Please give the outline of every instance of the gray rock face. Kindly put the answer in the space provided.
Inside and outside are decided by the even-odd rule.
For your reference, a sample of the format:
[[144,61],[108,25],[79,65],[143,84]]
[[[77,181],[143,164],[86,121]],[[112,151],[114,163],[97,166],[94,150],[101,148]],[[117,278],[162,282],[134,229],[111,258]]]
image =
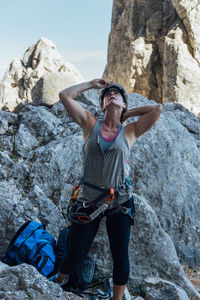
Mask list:
[[[131,152],[130,163],[132,167],[131,178],[134,184],[134,193],[137,214],[134,226],[132,230],[129,250],[131,266],[130,287],[135,287],[143,282],[148,276],[161,278],[182,287],[191,299],[198,299],[199,295],[187,278],[180,265],[179,260],[184,263],[199,268],[199,200],[198,196],[200,192],[200,159],[199,152],[200,128],[199,119],[180,104],[167,103],[164,107],[164,111],[159,120],[151,130],[138,139]],[[81,130],[66,113],[61,103],[57,102],[52,108],[28,105],[18,113],[0,112],[0,120],[3,128],[0,137],[1,154],[0,159],[0,254],[4,252],[13,235],[26,220],[31,219],[45,223],[49,232],[56,238],[60,229],[65,227],[66,221],[66,211],[72,186],[78,183],[82,173],[82,166],[83,160],[81,152],[83,144],[83,139]],[[112,274],[112,263],[104,220],[102,225],[93,245],[92,252],[97,264],[97,274]],[[92,91],[81,96],[77,99],[82,105],[97,116],[101,116],[98,110],[98,94]],[[133,93],[130,97],[134,106],[147,104],[150,100]],[[26,288],[22,288],[19,293],[26,293]],[[0,281],[4,278],[0,274]]]
[[[44,107],[39,107],[31,106],[32,105],[25,107],[21,113],[19,115],[20,121],[20,125],[24,125],[27,131],[29,131],[35,138],[36,136],[39,143],[34,146],[35,149],[38,145],[44,145],[46,144],[53,139],[56,139],[56,137],[59,133],[59,131],[63,129],[62,125],[61,121],[57,118]],[[25,129],[20,131],[24,132]],[[36,139],[33,139],[32,144],[33,142]]]
[[13,180],[8,181],[1,181],[0,184],[0,225],[1,225],[0,232],[0,255],[3,255],[8,246],[9,242],[14,234],[16,233],[20,226],[24,224],[25,221],[32,219],[43,223],[47,226],[47,230],[57,239],[60,229],[65,228],[65,223],[64,218],[60,209],[53,203],[52,199],[48,198],[40,188],[36,186],[29,191],[28,198],[25,197],[25,192],[23,191],[20,192],[17,188]]
[[[160,118],[153,128],[141,137],[138,140],[133,147],[131,154],[132,176],[134,184],[134,189],[137,194],[143,195],[148,202],[154,209],[163,227],[169,234],[172,238],[180,258],[181,262],[200,268],[199,243],[200,226],[199,221],[199,212],[200,172],[200,162],[199,137],[200,119],[178,104],[165,104],[164,111]],[[132,98],[135,106],[139,104],[140,100],[136,98]],[[149,102],[144,99],[144,104]]]
[[[79,300],[83,299],[83,298],[75,295],[75,294],[63,291],[58,285],[49,281],[42,275],[33,267],[29,265],[25,264],[13,267],[10,267],[0,261],[0,299],[17,300],[28,299],[39,300],[48,299],[52,300],[56,299],[63,300],[67,299],[68,300]],[[85,300],[91,299],[91,297],[84,296]]]
[[5,181],[1,180],[0,185],[0,256],[4,253],[8,246],[9,242],[14,234],[15,234],[21,225],[27,220],[32,218],[37,220],[37,213],[34,208],[29,199],[22,197],[22,195],[17,189],[15,184],[13,180]]
[[33,102],[38,104],[41,103],[45,103],[51,105],[58,101],[58,95],[59,91],[71,85],[79,83],[84,80],[78,70],[72,65],[64,60],[57,51],[54,43],[44,38],[40,38],[40,40],[27,49],[22,59],[15,58],[11,63],[2,80],[0,83],[0,109],[12,111],[19,105]]
[[165,299],[170,300],[189,300],[188,296],[187,295],[184,290],[172,283],[168,281],[163,280],[159,278],[147,278],[146,280],[145,278],[143,285],[143,289],[145,293],[145,299],[148,300],[161,300]]
[[61,288],[56,284],[50,282],[43,276],[39,274],[37,270],[34,267],[24,264],[14,267],[0,268],[0,298],[9,300],[13,299],[17,300],[28,299],[40,300],[47,299],[52,300],[57,299],[62,300],[67,299]]
[[102,77],[122,83],[127,88],[129,93],[136,92],[161,103],[170,102],[179,102],[196,114],[200,114],[200,104],[199,97],[200,89],[199,85],[200,73],[200,35],[199,31],[200,21],[200,4],[198,0],[193,1],[187,0],[163,0],[159,1],[155,0],[130,0],[126,1],[114,0],[113,4],[112,21],[112,25],[109,39],[108,56],[107,66]]

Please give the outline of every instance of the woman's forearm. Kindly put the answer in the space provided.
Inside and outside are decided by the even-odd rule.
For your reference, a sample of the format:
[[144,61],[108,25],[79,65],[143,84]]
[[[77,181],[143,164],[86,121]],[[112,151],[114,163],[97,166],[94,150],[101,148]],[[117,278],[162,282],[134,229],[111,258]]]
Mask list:
[[68,97],[74,99],[81,93],[89,89],[93,88],[92,82],[90,80],[89,82],[85,82],[72,86],[69,87],[63,90],[59,93],[60,99],[62,99],[62,97]]
[[126,112],[124,117],[127,119],[134,116],[140,116],[150,112],[153,110],[160,110],[158,111],[162,110],[162,105],[160,104],[148,104],[150,105],[141,106],[134,108],[130,110],[126,110],[128,111]]
[[91,88],[97,89],[101,89],[107,87],[110,83],[111,85],[112,81],[108,81],[103,79],[93,79],[93,80],[86,82],[81,83],[67,88],[63,90],[59,93],[59,96],[61,100],[67,98],[74,99],[81,93],[89,89],[93,89]]

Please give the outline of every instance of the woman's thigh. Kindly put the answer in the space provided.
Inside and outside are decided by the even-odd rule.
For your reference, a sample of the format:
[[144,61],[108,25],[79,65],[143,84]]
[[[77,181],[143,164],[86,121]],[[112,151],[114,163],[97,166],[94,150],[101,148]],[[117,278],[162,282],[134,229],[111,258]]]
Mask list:
[[59,267],[60,272],[65,274],[69,274],[73,271],[75,267],[83,261],[87,255],[90,249],[95,236],[98,230],[99,226],[99,221],[100,220],[96,219],[94,221],[87,224],[82,224],[72,223],[71,229],[70,230],[68,247],[66,253],[63,257],[60,264],[60,269]]
[[130,217],[127,215],[120,212],[107,217],[106,225],[109,239],[110,246],[113,258],[119,259],[117,258],[122,257],[123,257],[127,260],[128,252],[128,248],[130,236],[131,224]]
[[69,247],[68,252],[73,254],[75,252],[78,250],[78,251],[85,250],[87,253],[87,249],[89,252],[89,249],[99,228],[99,224],[98,220],[93,220],[95,221],[85,224],[79,224],[73,223],[71,227],[71,229],[69,241]]

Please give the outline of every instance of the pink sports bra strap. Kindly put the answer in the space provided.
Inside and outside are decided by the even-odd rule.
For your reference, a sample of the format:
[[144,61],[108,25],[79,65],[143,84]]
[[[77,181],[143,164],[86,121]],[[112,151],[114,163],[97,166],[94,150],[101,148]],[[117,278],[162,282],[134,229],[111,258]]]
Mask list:
[[119,131],[117,132],[115,136],[111,137],[109,137],[109,138],[104,136],[102,132],[102,127],[101,130],[101,135],[103,139],[107,142],[111,142],[111,141],[115,140],[118,135]]

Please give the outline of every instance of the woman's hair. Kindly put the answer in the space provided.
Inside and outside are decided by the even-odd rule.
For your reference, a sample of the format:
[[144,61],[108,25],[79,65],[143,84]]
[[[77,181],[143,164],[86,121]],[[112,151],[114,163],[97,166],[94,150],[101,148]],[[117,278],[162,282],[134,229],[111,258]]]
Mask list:
[[103,103],[104,97],[107,91],[111,89],[115,89],[119,91],[123,98],[124,103],[126,103],[126,108],[125,106],[124,111],[126,111],[128,107],[129,102],[128,99],[128,95],[125,89],[121,84],[117,83],[112,83],[101,91],[99,99],[101,110],[103,106]]

